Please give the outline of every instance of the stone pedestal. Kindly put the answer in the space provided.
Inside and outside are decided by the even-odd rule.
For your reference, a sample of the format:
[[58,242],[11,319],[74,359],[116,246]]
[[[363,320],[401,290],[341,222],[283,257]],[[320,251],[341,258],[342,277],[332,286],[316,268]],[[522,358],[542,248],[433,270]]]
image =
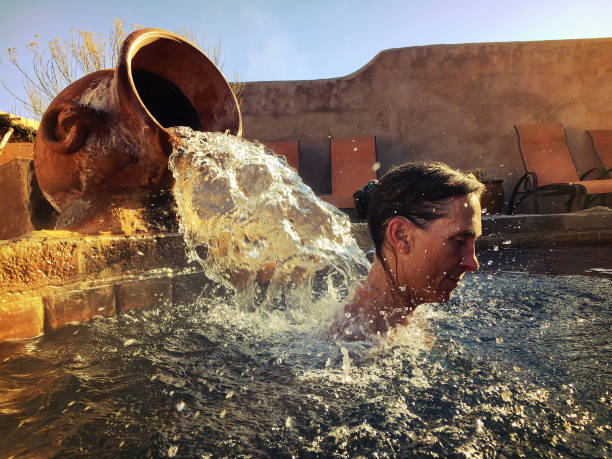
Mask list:
[[9,239],[18,237],[35,230],[44,229],[50,229],[54,227],[57,214],[50,204],[44,198],[38,186],[35,175],[32,160],[23,158],[16,158],[7,163],[0,166],[0,214],[2,218],[0,222],[0,239]]

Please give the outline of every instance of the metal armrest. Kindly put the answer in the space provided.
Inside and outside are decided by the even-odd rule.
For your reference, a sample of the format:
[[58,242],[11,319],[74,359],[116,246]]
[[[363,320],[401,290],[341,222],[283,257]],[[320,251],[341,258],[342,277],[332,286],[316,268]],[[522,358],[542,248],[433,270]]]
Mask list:
[[580,176],[580,180],[582,181],[583,180],[590,174],[600,169],[598,168],[592,168]]
[[[523,201],[525,197],[531,194],[536,194],[536,200],[537,198],[537,174],[534,172],[526,172],[519,180],[515,186],[508,204],[508,214],[511,215],[516,207]],[[523,195],[515,204],[515,200],[518,194],[522,194]],[[521,186],[523,186],[523,190],[520,191]]]

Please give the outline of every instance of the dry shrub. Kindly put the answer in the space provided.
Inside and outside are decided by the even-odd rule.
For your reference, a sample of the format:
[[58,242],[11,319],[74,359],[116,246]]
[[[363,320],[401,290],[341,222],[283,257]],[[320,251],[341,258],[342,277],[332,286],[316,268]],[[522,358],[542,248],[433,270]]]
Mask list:
[[[19,96],[2,81],[2,85],[16,100],[20,102],[28,113],[39,120],[48,106],[58,93],[71,83],[85,75],[96,71],[115,67],[117,62],[121,46],[127,34],[119,17],[113,23],[107,35],[72,29],[71,38],[60,42],[59,38],[49,41],[47,47],[41,47],[38,34],[27,47],[32,56],[31,71],[27,70],[19,63],[16,47],[8,48],[9,60],[21,72],[24,96]],[[199,41],[193,29],[186,28],[177,33],[203,50],[221,70],[223,66],[221,48],[219,42],[210,48],[205,45],[204,36]],[[232,82],[231,86],[240,102],[244,86],[243,82]],[[131,24],[131,31],[142,28],[139,24]]]

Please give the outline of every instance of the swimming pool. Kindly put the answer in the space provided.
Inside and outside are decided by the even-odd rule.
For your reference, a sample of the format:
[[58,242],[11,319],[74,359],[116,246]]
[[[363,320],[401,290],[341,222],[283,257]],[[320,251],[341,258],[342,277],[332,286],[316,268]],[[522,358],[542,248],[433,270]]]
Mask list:
[[[412,325],[401,330],[392,340],[347,343],[326,333],[331,311],[339,306],[333,299],[323,297],[306,312],[288,315],[286,310],[249,311],[209,290],[198,303],[138,312],[68,327],[55,334],[32,340],[0,343],[0,453],[4,456],[155,456],[199,457],[242,456],[355,457],[524,455],[531,457],[601,457],[610,456],[610,382],[612,306],[609,297],[612,285],[610,248],[595,247],[563,252],[571,269],[552,275],[538,268],[548,265],[558,268],[558,252],[505,250],[480,253],[481,272],[467,276],[449,304],[420,306]],[[583,267],[574,261],[587,259]]]

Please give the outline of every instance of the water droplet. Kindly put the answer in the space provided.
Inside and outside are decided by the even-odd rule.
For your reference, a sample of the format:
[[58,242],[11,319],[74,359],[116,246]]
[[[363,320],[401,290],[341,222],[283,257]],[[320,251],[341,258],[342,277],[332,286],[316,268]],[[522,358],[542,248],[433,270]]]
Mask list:
[[176,409],[178,412],[182,412],[185,408],[185,403],[181,401],[177,404],[176,405]]

